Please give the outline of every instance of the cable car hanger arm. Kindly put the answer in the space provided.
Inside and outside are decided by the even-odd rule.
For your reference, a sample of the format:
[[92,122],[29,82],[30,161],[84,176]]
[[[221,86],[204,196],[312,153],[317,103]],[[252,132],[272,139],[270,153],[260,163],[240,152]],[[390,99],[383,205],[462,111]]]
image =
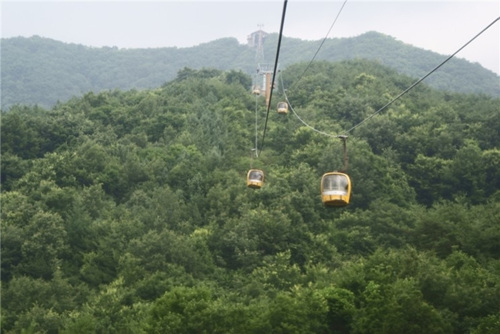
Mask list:
[[344,165],[341,171],[342,172],[346,172],[348,168],[348,160],[349,160],[347,151],[347,147],[346,143],[348,136],[346,135],[338,135],[337,137],[341,139],[343,143],[344,163]]

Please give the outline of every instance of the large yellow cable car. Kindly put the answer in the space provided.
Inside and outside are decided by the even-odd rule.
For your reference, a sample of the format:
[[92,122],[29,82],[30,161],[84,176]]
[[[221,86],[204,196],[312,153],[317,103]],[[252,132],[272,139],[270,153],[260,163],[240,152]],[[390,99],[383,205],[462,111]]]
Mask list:
[[279,102],[277,105],[277,110],[278,114],[287,114],[288,112],[288,104],[285,102]]
[[351,186],[351,182],[349,177],[347,174],[339,172],[328,172],[323,175],[321,182],[321,193],[322,201],[325,206],[342,207],[348,205],[350,200]]
[[347,136],[337,136],[343,141],[344,157],[344,167],[342,171],[338,171],[328,172],[323,175],[321,181],[321,194],[322,202],[325,206],[334,207],[343,207],[349,204],[351,192],[351,181],[349,177],[345,172],[348,166],[348,158],[346,144]]
[[258,169],[250,169],[247,174],[247,187],[254,188],[261,188],[264,182],[264,180],[265,176],[263,171]]

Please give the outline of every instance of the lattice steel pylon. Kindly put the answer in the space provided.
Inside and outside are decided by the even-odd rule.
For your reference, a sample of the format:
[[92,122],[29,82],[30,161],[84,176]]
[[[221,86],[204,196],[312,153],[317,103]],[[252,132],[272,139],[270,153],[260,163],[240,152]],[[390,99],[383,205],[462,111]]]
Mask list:
[[[262,30],[263,26],[264,25],[260,24],[258,26],[259,29],[248,36],[248,45],[256,50],[255,57],[255,61],[257,65],[252,91],[253,94],[258,95],[266,94],[266,98],[268,95],[269,90],[268,85],[270,82],[270,77],[269,73],[272,73],[272,67],[269,66],[269,64],[264,64],[264,41],[268,34]],[[262,81],[258,78],[262,75]]]
[[256,48],[256,54],[255,58],[257,64],[263,62],[264,58],[264,41],[267,36],[267,33],[262,30],[263,25],[259,23],[258,28],[260,29],[252,34],[254,39],[254,45]]

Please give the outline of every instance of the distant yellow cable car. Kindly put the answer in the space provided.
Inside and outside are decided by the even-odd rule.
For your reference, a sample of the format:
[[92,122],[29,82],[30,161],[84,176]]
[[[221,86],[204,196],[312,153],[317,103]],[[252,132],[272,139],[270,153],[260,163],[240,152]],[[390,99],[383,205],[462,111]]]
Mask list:
[[247,187],[254,188],[261,188],[264,182],[264,173],[262,170],[256,169],[250,169],[247,174]]
[[285,102],[279,102],[277,105],[277,110],[278,114],[287,114],[288,112],[288,104]]
[[346,206],[349,204],[351,191],[351,182],[349,177],[347,174],[339,172],[328,172],[323,175],[321,182],[321,193],[322,201],[325,206],[340,207]]
[[254,86],[252,89],[252,94],[256,95],[260,95],[261,91],[260,92],[260,87],[258,86]]

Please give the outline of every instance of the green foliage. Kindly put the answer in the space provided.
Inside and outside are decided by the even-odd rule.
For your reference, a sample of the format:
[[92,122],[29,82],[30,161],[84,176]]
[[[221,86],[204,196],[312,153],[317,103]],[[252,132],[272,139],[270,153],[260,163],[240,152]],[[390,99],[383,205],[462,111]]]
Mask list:
[[206,314],[210,305],[211,294],[210,289],[201,287],[197,288],[176,287],[157,300],[151,310],[151,317],[148,323],[152,325],[147,327],[147,332],[152,333],[188,333],[205,331],[210,332],[206,326],[207,324],[205,319],[209,319]]
[[[499,139],[496,129],[499,99],[438,92],[422,85],[348,134],[349,172],[352,182],[351,204],[345,208],[323,208],[319,192],[321,174],[343,167],[342,142],[317,133],[288,115],[269,114],[265,146],[258,157],[249,158],[255,141],[255,109],[260,141],[264,120],[263,98],[248,94],[251,78],[240,71],[183,68],[176,79],[156,89],[89,93],[47,110],[36,107],[14,107],[2,116],[1,250],[2,254],[2,333],[484,333],[497,333],[500,295],[500,262]],[[293,84],[306,67],[299,63],[282,72],[292,107],[306,122],[327,133],[344,133],[405,89],[412,81],[376,63],[360,60],[335,63],[319,62],[313,64],[295,88]],[[267,176],[263,188],[256,190],[244,186],[248,168],[262,168]]]
[[361,296],[361,310],[354,319],[353,329],[353,333],[447,333],[451,332],[451,326],[444,321],[438,311],[424,301],[422,296],[416,284],[412,279],[397,280],[385,288],[373,282],[369,282]]

